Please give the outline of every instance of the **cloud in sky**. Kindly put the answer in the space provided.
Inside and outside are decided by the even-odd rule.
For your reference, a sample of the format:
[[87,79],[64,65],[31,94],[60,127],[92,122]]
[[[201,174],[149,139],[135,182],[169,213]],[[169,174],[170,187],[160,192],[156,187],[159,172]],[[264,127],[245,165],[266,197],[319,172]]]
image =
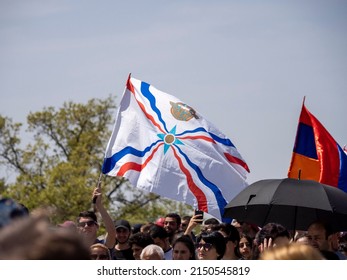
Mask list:
[[307,108],[321,121],[341,146],[347,143],[346,119],[347,59],[346,13],[347,2],[341,0],[273,1],[139,1],[15,1],[5,0],[0,2],[0,90],[1,98],[0,113],[23,123],[28,112],[41,110],[45,106],[61,106],[64,101],[84,102],[93,97],[105,97],[112,93],[121,96],[128,74],[152,84],[157,88],[176,96],[197,110],[229,136],[251,168],[249,183],[264,178],[279,178],[286,177],[294,141],[302,100],[305,95]]

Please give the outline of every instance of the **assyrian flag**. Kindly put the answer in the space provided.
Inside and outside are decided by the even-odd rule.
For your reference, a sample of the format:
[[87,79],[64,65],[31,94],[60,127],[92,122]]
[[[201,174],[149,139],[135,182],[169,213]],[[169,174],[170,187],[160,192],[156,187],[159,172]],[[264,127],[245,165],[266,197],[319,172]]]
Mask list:
[[347,192],[347,155],[334,139],[314,115],[311,114],[303,104],[299,120],[298,128],[291,161],[288,173],[288,178],[296,178],[312,180],[335,187]]
[[175,97],[159,90],[149,84],[129,76],[124,93],[119,106],[113,131],[106,150],[102,172],[110,176],[122,176],[128,179],[133,186],[146,191],[155,193],[167,198],[183,202],[212,215],[221,220],[227,203],[247,185],[246,176],[249,170],[247,165],[231,141],[215,127],[205,119],[195,110]]

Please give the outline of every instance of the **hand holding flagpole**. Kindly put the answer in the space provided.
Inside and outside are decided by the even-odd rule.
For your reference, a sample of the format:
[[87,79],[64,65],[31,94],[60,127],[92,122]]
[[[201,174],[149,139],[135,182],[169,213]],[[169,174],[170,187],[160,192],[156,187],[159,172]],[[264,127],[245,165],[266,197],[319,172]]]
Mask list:
[[98,196],[102,195],[101,194],[101,184],[102,174],[103,176],[102,171],[99,176],[99,177],[96,188],[93,193],[93,197],[92,202],[95,206]]

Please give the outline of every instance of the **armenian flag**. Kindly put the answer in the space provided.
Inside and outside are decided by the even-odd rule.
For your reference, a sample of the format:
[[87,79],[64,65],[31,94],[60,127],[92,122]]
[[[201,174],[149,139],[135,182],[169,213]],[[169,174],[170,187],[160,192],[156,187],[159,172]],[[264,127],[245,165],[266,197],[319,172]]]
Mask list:
[[303,103],[301,112],[291,161],[288,173],[288,178],[292,178],[312,180],[335,187],[347,192],[347,155],[316,117],[310,113]]

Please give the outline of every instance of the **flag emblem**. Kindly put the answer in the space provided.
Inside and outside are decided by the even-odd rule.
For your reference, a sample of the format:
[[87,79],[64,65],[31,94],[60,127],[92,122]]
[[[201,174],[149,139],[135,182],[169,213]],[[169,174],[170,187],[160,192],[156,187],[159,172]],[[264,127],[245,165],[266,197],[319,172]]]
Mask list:
[[188,121],[194,117],[194,118],[198,119],[198,117],[195,110],[189,106],[180,102],[174,103],[176,102],[170,102],[171,106],[171,114],[178,120]]

